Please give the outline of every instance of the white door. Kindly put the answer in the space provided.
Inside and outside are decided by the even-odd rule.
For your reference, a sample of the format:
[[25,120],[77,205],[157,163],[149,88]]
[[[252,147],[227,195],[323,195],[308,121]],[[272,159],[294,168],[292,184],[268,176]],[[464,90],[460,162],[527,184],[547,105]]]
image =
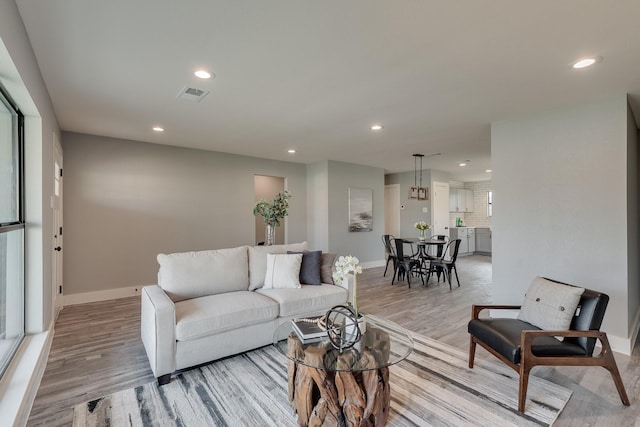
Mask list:
[[63,304],[63,250],[63,184],[63,161],[62,148],[55,133],[54,135],[54,189],[51,204],[53,216],[53,279],[52,277],[53,289],[54,313],[57,313],[59,309]]
[[433,231],[432,235],[444,235],[449,236],[449,183],[437,182],[433,181],[433,186],[434,187],[433,194]]
[[399,237],[400,233],[400,184],[394,184],[392,185],[385,185],[384,202],[385,200],[385,234],[389,234],[394,236]]

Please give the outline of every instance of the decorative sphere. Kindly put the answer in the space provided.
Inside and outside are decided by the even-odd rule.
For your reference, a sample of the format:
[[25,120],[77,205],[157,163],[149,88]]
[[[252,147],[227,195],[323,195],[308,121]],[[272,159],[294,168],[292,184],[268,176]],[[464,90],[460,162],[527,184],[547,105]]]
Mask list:
[[325,323],[327,327],[327,335],[333,347],[341,351],[350,348],[361,339],[362,333],[358,324],[356,313],[352,307],[344,305],[336,305],[325,313]]

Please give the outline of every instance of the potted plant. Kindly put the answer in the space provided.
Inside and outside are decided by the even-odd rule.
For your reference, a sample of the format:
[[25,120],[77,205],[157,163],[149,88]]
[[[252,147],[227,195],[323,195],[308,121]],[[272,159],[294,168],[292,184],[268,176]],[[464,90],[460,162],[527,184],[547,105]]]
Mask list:
[[265,245],[273,245],[275,242],[275,227],[280,226],[280,221],[288,215],[288,201],[291,197],[291,194],[287,191],[282,191],[277,194],[273,201],[269,203],[263,198],[258,202],[256,204],[253,210],[254,216],[262,216],[263,219],[266,225],[265,240]]

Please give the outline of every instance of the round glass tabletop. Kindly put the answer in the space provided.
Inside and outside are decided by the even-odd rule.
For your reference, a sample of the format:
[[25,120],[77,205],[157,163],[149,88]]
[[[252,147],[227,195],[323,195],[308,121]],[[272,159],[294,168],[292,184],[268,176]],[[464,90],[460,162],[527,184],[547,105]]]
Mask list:
[[273,336],[273,344],[280,352],[293,362],[314,368],[329,371],[341,371],[356,372],[383,368],[404,360],[412,351],[414,347],[414,343],[409,331],[390,321],[371,315],[365,315],[366,328],[360,339],[350,348],[341,350],[334,348],[327,336],[316,338],[316,342],[303,343],[294,330],[291,321],[285,322],[276,329]]

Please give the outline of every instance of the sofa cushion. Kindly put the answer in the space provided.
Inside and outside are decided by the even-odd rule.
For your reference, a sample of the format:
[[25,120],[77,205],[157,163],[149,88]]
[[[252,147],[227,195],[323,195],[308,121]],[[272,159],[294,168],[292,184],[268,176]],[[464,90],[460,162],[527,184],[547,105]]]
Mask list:
[[244,290],[246,291],[231,292],[186,300],[175,304],[176,328],[176,340],[184,341],[264,322],[277,318],[279,311],[279,307],[277,302],[262,295]]
[[248,271],[248,258],[247,245],[242,247],[194,252],[168,254],[159,254],[156,259],[160,265],[158,276],[158,284],[169,296],[175,302],[187,299],[227,292],[247,290],[249,284]]
[[320,270],[322,251],[310,251],[296,252],[288,251],[287,254],[293,254],[297,253],[302,254],[302,262],[300,270],[299,279],[300,283],[310,285],[319,285],[322,283]]
[[267,254],[267,270],[263,287],[264,289],[285,288],[299,289],[301,287],[299,278],[302,259],[302,254]]
[[517,318],[523,321],[545,330],[568,330],[575,313],[581,296],[586,289],[555,282],[540,277],[536,277],[531,284],[525,295],[525,299]]
[[338,286],[325,284],[319,286],[311,285],[302,285],[300,289],[259,289],[255,292],[264,295],[276,301],[280,304],[280,317],[286,317],[312,313],[316,311],[327,310],[338,304],[345,304],[349,293],[343,288]]
[[267,254],[285,254],[289,251],[303,251],[307,250],[307,241],[300,243],[283,245],[261,246],[249,247],[249,290],[254,290],[263,286],[266,274],[267,264]]

